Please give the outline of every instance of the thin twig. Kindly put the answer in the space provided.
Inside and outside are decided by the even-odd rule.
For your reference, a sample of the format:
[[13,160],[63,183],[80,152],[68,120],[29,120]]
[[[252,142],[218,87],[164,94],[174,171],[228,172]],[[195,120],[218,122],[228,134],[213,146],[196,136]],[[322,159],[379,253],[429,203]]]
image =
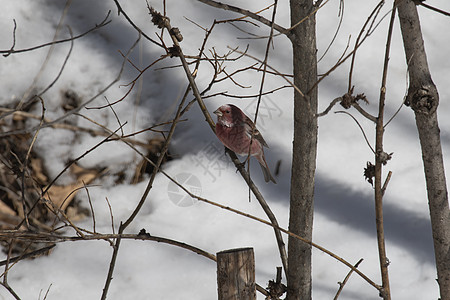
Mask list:
[[409,79],[409,70],[410,64],[414,55],[414,53],[409,59],[407,62],[407,71],[405,74],[405,92],[402,103],[401,104],[397,110],[389,120],[384,124],[384,128],[386,128],[391,121],[395,118],[402,108],[407,100],[408,93]]
[[[253,123],[256,125],[257,121],[258,114],[264,88],[264,86],[269,55],[270,46],[272,42],[273,38],[274,24],[275,19],[278,5],[278,0],[274,0],[274,2],[270,32],[265,51],[264,59],[262,65],[263,66],[262,77],[260,83],[260,87],[258,95],[257,103],[256,108],[255,115]],[[253,138],[254,131],[252,131],[252,134],[250,144],[251,145]],[[250,145],[249,150],[248,157],[250,157],[250,150],[251,146]],[[286,268],[285,271],[287,272]]]
[[[50,122],[43,124],[40,128],[50,127],[55,124],[60,122],[73,115],[77,113],[91,103],[101,95],[102,95],[108,90],[117,82],[120,80],[122,74],[128,57],[131,53],[134,48],[140,40],[140,34],[138,38],[135,42],[127,52],[126,57],[123,61],[120,69],[115,79],[102,89],[96,94],[92,97],[77,107],[67,112],[62,116]],[[0,137],[28,133],[36,130],[40,126],[36,126],[31,128],[27,129],[16,130],[7,132],[0,132]]]
[[118,15],[122,14],[132,27],[148,40],[154,44],[162,48],[164,48],[164,46],[160,43],[151,38],[147,35],[135,24],[134,23],[125,12],[121,6],[118,0],[113,0],[117,7],[118,11]]
[[[339,285],[340,286],[334,298],[334,300],[337,300],[340,294],[348,280],[353,272],[354,272],[352,268],[348,273],[341,284],[340,282]],[[361,258],[354,266],[356,269],[362,263],[363,259]]]
[[376,136],[375,169],[375,182],[374,186],[375,192],[375,210],[376,218],[377,240],[379,256],[379,264],[382,281],[382,289],[379,295],[385,300],[390,300],[391,298],[389,277],[388,268],[389,263],[386,254],[384,228],[383,205],[382,172],[385,161],[384,162],[380,154],[384,153],[383,147],[384,125],[384,111],[386,92],[386,86],[390,51],[392,35],[395,18],[397,1],[394,1],[389,25],[385,50],[384,62],[380,93],[378,115],[376,125]]
[[[150,191],[153,186],[154,181],[161,165],[164,159],[177,124],[181,116],[181,112],[183,108],[186,98],[190,89],[191,88],[187,87],[184,96],[181,101],[179,106],[175,117],[172,122],[170,130],[162,148],[154,169],[150,179],[144,192],[139,202],[131,214],[126,221],[120,224],[118,233],[122,234],[124,231],[135,218],[139,212],[145,202]],[[113,253],[110,264],[104,288],[102,294],[101,299],[105,300],[111,283],[117,257],[120,245],[121,238],[117,238],[113,249]]]
[[[272,26],[272,22],[259,15],[248,10],[243,9],[238,7],[222,3],[211,0],[198,0],[198,1],[208,5],[211,6],[225,10],[227,10],[235,12],[249,17],[255,20],[268,26]],[[290,33],[288,30],[276,24],[273,24],[273,28],[279,32],[283,34],[289,35]]]
[[108,197],[105,197],[109,210],[111,221],[111,223],[112,233],[115,234],[114,219],[111,205],[109,201]]
[[364,130],[356,118],[351,114],[345,111],[337,111],[334,113],[343,113],[349,115],[357,124],[360,129],[367,144],[371,150],[374,154],[376,153],[375,151],[371,145],[366,135]]
[[334,106],[335,105],[339,102],[340,102],[344,99],[342,97],[339,97],[335,98],[323,112],[317,114],[317,117],[322,117],[328,114],[329,112]]
[[[25,101],[31,103],[35,100],[34,97],[29,98],[30,95],[34,90],[36,86],[39,79],[43,73],[48,64],[53,53],[54,48],[56,44],[50,43],[50,47],[47,52],[46,56],[38,72],[34,77],[31,84],[25,92],[16,107],[16,110],[21,110],[23,106]],[[63,22],[68,12],[72,0],[67,0],[55,31],[53,39],[53,42],[57,41],[58,35],[62,27]],[[64,69],[65,63],[60,71]],[[7,115],[2,115],[0,118],[4,117]],[[66,58],[67,60],[67,55]]]
[[[51,127],[51,128],[68,130],[78,132],[82,132],[87,133],[93,136],[102,136],[104,137],[109,136],[109,132],[102,130],[95,130],[90,128],[74,125],[63,123],[56,123],[52,120],[44,117],[44,122],[41,128],[46,127]],[[153,129],[170,123],[164,121],[164,123],[156,124],[150,127],[122,136],[122,138],[127,139],[131,143],[144,148],[149,149],[152,147],[148,142],[141,140],[131,139],[129,138],[147,131],[151,131],[161,133],[161,130]],[[0,106],[0,111],[11,112],[13,113],[13,115],[40,120],[41,117],[27,112],[21,111],[15,111],[14,109],[2,108]],[[84,117],[84,116],[80,114],[76,114],[77,116]],[[179,122],[187,121],[185,120],[180,120]],[[51,123],[51,125],[47,126],[48,123]],[[115,140],[112,137],[111,140]]]
[[44,296],[43,300],[46,300],[52,286],[52,284],[51,282]]
[[[304,93],[290,80],[282,73],[277,70],[273,67],[269,65],[266,66],[271,69],[273,71],[278,75],[282,77],[285,81],[289,83],[290,86],[294,88],[296,92],[297,92],[303,97],[305,97]],[[228,46],[229,49],[233,50],[238,53],[242,54],[253,59],[253,60],[257,61],[262,64],[263,64],[263,61],[249,54],[245,53],[242,52],[236,49],[234,49]]]
[[107,16],[98,24],[97,24],[92,28],[83,33],[73,37],[65,39],[57,40],[28,48],[16,50],[14,49],[15,43],[15,39],[16,23],[14,19],[15,26],[14,29],[14,38],[12,47],[8,50],[0,50],[0,54],[2,54],[6,57],[12,54],[22,53],[24,52],[28,52],[49,46],[52,46],[57,44],[64,43],[78,39],[86,35],[107,25],[112,21],[108,20],[110,15],[111,11],[108,11]]
[[440,9],[432,6],[428,4],[424,3],[424,1],[416,1],[420,3],[418,4],[433,11],[437,12],[446,16],[450,16],[450,13],[446,11]]
[[9,285],[9,284],[6,283],[6,285],[4,282],[0,282],[0,285],[4,286],[13,297],[18,300],[22,300],[21,299],[17,294]]
[[[396,111],[391,117],[384,125],[384,128],[386,128],[391,121],[395,118],[403,107],[404,105],[404,100],[399,107]],[[405,101],[406,100],[406,96],[405,95],[404,99]]]
[[292,32],[293,29],[297,27],[304,22],[310,18],[315,14],[316,14],[318,10],[324,6],[329,0],[326,0],[325,3],[319,5],[315,7],[315,9],[311,11],[311,13],[292,26],[286,30],[290,31],[288,32]]
[[[373,16],[374,20],[373,18],[374,21],[385,2],[386,1],[382,0],[381,0],[372,11],[361,29],[357,38],[355,42],[354,50],[352,52],[351,67],[350,65],[349,78],[348,90],[349,92],[352,88],[352,76],[354,68],[354,64],[356,56],[357,50],[359,46],[365,39],[368,35],[367,33],[363,38],[363,33],[365,32],[365,28],[367,27],[369,23],[372,19]],[[361,38],[363,40],[360,42]]]
[[[212,98],[218,96],[222,96],[230,98],[244,99],[255,98],[259,97],[259,94],[249,95],[238,95],[230,94],[226,91],[224,92],[219,92],[212,94],[208,94],[210,95],[203,96],[203,99]],[[286,85],[261,93],[263,94],[260,95],[268,95],[276,92],[282,89],[289,88],[291,87]]]
[[89,192],[89,190],[86,185],[84,181],[82,181],[83,185],[83,187],[86,191],[87,196],[91,212],[92,216],[93,224],[93,231],[95,234],[96,230],[96,222],[95,213],[91,199]]
[[28,168],[28,163],[31,153],[33,147],[36,141],[41,128],[44,121],[45,115],[45,108],[43,99],[40,96],[39,98],[42,108],[41,116],[39,125],[36,131],[33,135],[33,137],[27,152],[25,159],[23,163],[21,163],[21,189],[23,210],[25,218],[24,218],[27,228],[30,228],[30,226],[28,218],[29,215],[27,211],[27,204],[25,198],[25,173],[27,172]]
[[[31,258],[42,255],[47,253],[57,245],[55,244],[54,244],[47,246],[33,251],[31,252],[25,253],[18,256],[13,257],[9,258],[9,263],[14,263],[21,260],[29,258]],[[0,261],[0,266],[3,266],[8,264],[8,260],[2,260],[4,261]]]
[[[344,13],[344,1],[342,0],[340,0],[339,12],[338,14],[339,18],[339,22],[335,32],[332,39],[328,45],[324,52],[318,60],[319,63],[325,56],[330,49],[337,37],[341,27],[343,21]],[[316,4],[314,5],[317,5],[317,1]]]
[[[15,19],[13,19],[14,26],[13,29],[13,40],[12,45],[10,49],[10,51],[13,51],[15,47],[16,43],[16,35],[17,27],[17,23]],[[6,54],[8,55],[4,55],[4,57],[6,57],[11,54]]]
[[366,111],[356,102],[353,102],[352,105],[356,110],[361,113],[361,115],[365,117],[369,120],[375,123],[377,122],[377,118]]
[[86,109],[101,109],[105,108],[109,106],[109,107],[118,103],[125,99],[131,92],[133,89],[136,83],[139,79],[143,79],[141,77],[145,71],[146,71],[160,61],[161,61],[167,57],[169,56],[165,55],[164,55],[153,62],[142,70],[138,69],[129,59],[120,52],[120,53],[123,57],[127,59],[127,60],[135,69],[139,71],[139,73],[136,78],[135,78],[129,83],[122,86],[130,86],[130,87],[126,93],[120,98],[112,103],[108,103],[107,105],[103,105],[94,107],[86,107]]
[[[265,11],[270,9],[270,8],[274,6],[274,4],[271,4],[267,6],[262,9],[259,10],[254,13],[258,15]],[[223,22],[236,21],[241,21],[249,17],[247,16],[243,16],[235,19],[230,20],[226,20]],[[274,22],[274,19],[272,19],[272,22]]]
[[[260,105],[262,98],[263,93],[269,54],[270,46],[272,42],[274,30],[275,20],[278,5],[278,1],[276,0],[274,2],[269,38],[267,42],[265,54],[263,64],[263,71],[260,85],[259,94],[257,102],[254,120],[254,124],[256,124]],[[276,239],[282,263],[286,278],[288,273],[288,262],[285,244],[281,235],[279,231],[275,230]],[[262,196],[261,199],[257,199],[266,212],[266,214],[271,215],[271,210],[269,206]],[[250,144],[247,159],[248,165],[247,172],[250,180],[250,150],[253,139],[254,132],[252,129],[252,133],[250,139]],[[274,215],[269,219],[274,220],[275,224],[278,224]],[[250,191],[251,189],[249,184],[249,200],[250,198]]]
[[[348,54],[344,57],[339,59],[337,63],[326,72],[320,76],[320,77],[316,82],[310,89],[310,91],[316,88],[320,83],[323,80],[327,77],[333,72],[341,65],[345,62],[346,62],[348,58],[352,57],[359,47],[363,44],[366,39],[366,38],[370,36],[369,31],[360,41],[359,43],[355,43],[354,49]],[[372,12],[369,18],[374,14],[376,19],[376,17],[381,9],[380,3],[385,1],[381,0],[381,1],[375,8]],[[307,95],[310,92],[308,91]]]
[[[36,206],[47,193],[51,186],[53,186],[57,179],[59,179],[70,167],[73,164],[81,159],[107,141],[109,137],[114,135],[116,132],[120,130],[120,128],[101,141],[93,147],[77,158],[68,163],[64,169],[50,182],[42,192],[40,196],[35,201],[28,212],[27,216],[31,213]],[[15,227],[19,229],[21,225],[22,226],[26,219],[25,218]]]
[[71,37],[70,43],[70,47],[68,52],[62,65],[59,72],[53,81],[41,92],[36,96],[39,97],[40,97],[45,94],[48,90],[54,86],[54,85],[59,79],[63,71],[64,70],[69,58],[71,55],[73,49],[74,43],[72,29],[68,26],[69,33]]
[[381,190],[382,194],[383,196],[386,190],[392,175],[392,171],[389,171],[386,179],[385,180],[385,181]]

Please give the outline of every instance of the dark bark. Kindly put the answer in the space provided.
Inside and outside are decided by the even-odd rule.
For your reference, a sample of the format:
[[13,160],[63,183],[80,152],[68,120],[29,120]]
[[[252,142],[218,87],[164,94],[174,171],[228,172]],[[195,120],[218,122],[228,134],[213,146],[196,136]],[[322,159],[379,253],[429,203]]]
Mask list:
[[[317,141],[318,132],[316,115],[317,111],[317,87],[312,88],[317,80],[317,68],[315,22],[315,15],[312,15],[292,30],[290,37],[293,48],[294,83],[305,95],[295,92],[294,99],[294,134],[290,199],[290,209],[289,230],[307,239],[312,241],[314,196],[314,181],[316,165]],[[288,257],[287,300],[300,299],[304,300],[311,299],[311,246],[289,236],[288,251]],[[314,8],[312,0],[290,0],[291,16],[291,26],[296,24],[311,13]]]
[[218,296],[218,300],[256,300],[255,268],[255,261],[253,248],[242,248],[238,249],[231,249],[217,253],[217,274]]
[[414,2],[409,0],[399,1],[398,10],[409,74],[410,82],[407,98],[407,102],[414,111],[422,152],[422,156],[426,181],[428,198],[434,244],[436,266],[441,299],[446,300],[450,299],[450,212],[443,159],[437,115],[437,109],[439,102],[439,96],[435,85],[432,80],[429,70],[417,11]]

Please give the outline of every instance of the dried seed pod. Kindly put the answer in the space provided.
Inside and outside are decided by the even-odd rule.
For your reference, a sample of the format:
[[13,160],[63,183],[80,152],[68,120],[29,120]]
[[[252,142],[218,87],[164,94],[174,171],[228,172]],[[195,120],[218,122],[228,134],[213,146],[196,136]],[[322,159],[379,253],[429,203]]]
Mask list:
[[166,28],[170,26],[170,20],[169,18],[162,15],[158,12],[152,8],[150,6],[150,13],[152,16],[152,20],[153,24],[157,26],[158,28],[162,28],[166,27]]

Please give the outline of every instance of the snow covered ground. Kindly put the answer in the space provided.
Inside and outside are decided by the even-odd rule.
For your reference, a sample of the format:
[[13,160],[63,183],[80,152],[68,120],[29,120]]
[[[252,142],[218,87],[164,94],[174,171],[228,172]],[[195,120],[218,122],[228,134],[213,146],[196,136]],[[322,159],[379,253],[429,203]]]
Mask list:
[[[319,120],[319,139],[314,232],[314,241],[353,263],[364,257],[359,269],[376,282],[380,283],[372,190],[362,175],[367,161],[373,161],[373,156],[354,121],[346,115],[331,113]],[[438,290],[421,155],[412,111],[404,106],[385,131],[385,151],[395,153],[385,170],[394,172],[385,197],[385,220],[386,242],[393,299],[438,299]],[[126,232],[137,233],[142,227],[153,235],[179,240],[213,253],[232,248],[254,247],[258,282],[263,287],[275,276],[276,267],[281,265],[272,228],[203,203],[174,203],[184,196],[160,173],[142,210]],[[70,37],[66,24],[77,35],[100,23],[111,9],[111,24],[75,41],[67,64],[57,83],[41,97],[45,100],[46,118],[55,119],[64,114],[61,105],[63,91],[73,90],[86,101],[108,85],[119,73],[123,59],[118,51],[127,52],[138,36],[123,16],[118,16],[114,1],[74,0],[65,15],[58,38]],[[121,247],[108,299],[216,299],[216,266],[214,262],[180,248],[153,242],[123,241]],[[8,283],[24,299],[42,299],[49,288],[47,299],[98,299],[102,292],[113,248],[103,241],[59,243],[50,256],[18,263],[9,272]],[[198,190],[203,197],[263,218],[264,214],[256,201],[248,202],[248,189],[223,152],[222,147],[207,125],[195,104],[177,129],[170,151],[178,157],[165,165],[164,171]],[[265,184],[255,162],[251,173],[282,226],[287,228],[292,136],[292,89],[284,89],[264,97],[257,124],[271,148],[265,152],[272,171],[277,161],[282,160],[277,185]],[[162,61],[144,74],[142,86],[137,85],[129,96],[114,108],[121,122],[128,122],[124,129],[126,134],[170,119],[187,83],[182,68],[155,70],[160,67],[178,65],[178,60],[173,58]],[[12,44],[13,19],[17,21],[16,50],[52,41],[66,1],[48,0],[3,0],[0,15],[0,49],[9,49]],[[450,127],[449,80],[446,73],[450,69],[448,32],[450,19],[419,7],[429,64],[441,98],[439,115],[445,162],[449,166]],[[110,213],[105,198],[111,202],[116,227],[130,215],[145,189],[146,181],[135,185],[114,183],[114,176],[105,176],[89,189],[95,212],[97,232],[111,233]],[[371,103],[364,108],[373,113],[377,108],[386,35],[389,18],[385,18],[358,52],[353,80],[356,93],[365,93]],[[188,19],[208,28],[214,20],[232,18],[238,15],[208,7],[193,0],[167,1],[167,13],[173,25],[180,28],[184,38],[181,44],[185,53],[196,55],[205,33]],[[1,106],[21,98],[32,84],[49,51],[49,47],[0,59]],[[45,129],[39,133],[36,148],[47,159],[46,166],[53,178],[61,171],[67,161],[84,153],[102,139],[65,130]],[[339,58],[346,47],[349,36],[352,45],[367,17],[378,1],[346,1],[342,28],[332,48],[319,64],[319,73],[326,72]],[[388,77],[386,119],[393,115],[401,104],[407,87],[406,67],[398,22],[396,22]],[[313,255],[313,298],[332,299],[349,269],[315,249]],[[107,143],[81,160],[82,167],[108,167],[112,175],[123,169],[129,180],[138,161],[137,155],[122,143]],[[232,47],[249,45],[249,54],[263,59],[266,40],[244,39],[250,35],[223,23],[217,26],[207,47],[222,55]],[[319,11],[317,19],[318,52],[320,57],[331,40],[337,25],[339,1],[331,0]],[[319,111],[325,109],[330,101],[347,92],[349,63],[346,63],[320,84]],[[70,43],[56,45],[48,61],[32,92],[41,91],[55,79],[70,48]],[[227,91],[231,94],[251,95],[258,91],[261,73],[252,72],[235,77],[239,83],[252,88],[239,88],[228,81],[216,85],[209,93]],[[145,1],[122,1],[123,8],[140,28],[154,39],[157,29],[151,24]],[[282,73],[291,73],[291,47],[285,37],[277,36],[268,62]],[[339,299],[379,299],[377,291],[354,273]],[[144,67],[165,53],[144,39],[129,57],[138,67]],[[120,98],[128,91],[123,85],[134,79],[137,73],[128,63],[120,80],[103,94],[112,102]],[[254,99],[232,99],[219,96],[205,100],[210,113],[223,103],[234,103],[251,115],[254,111]],[[81,113],[114,130],[118,122],[110,110],[84,110]],[[256,11],[272,3],[271,1],[226,1]],[[277,23],[289,27],[288,1],[280,1]],[[212,72],[207,63],[203,63],[198,76],[199,88],[206,88]],[[374,142],[374,125],[354,112],[370,140]],[[269,28],[241,23],[240,27],[258,35],[268,35]],[[283,80],[272,76],[266,80],[266,90],[286,84]],[[71,116],[68,121],[81,126],[93,126],[87,120]],[[227,64],[229,73],[253,61],[245,58],[237,65]],[[449,12],[450,3],[442,1],[426,1]],[[92,228],[92,219],[88,218],[78,224],[84,228]],[[0,299],[11,299],[11,294],[0,288]],[[106,105],[103,95],[90,105]],[[161,11],[161,1],[149,1],[150,5]],[[89,206],[86,194],[79,193],[78,199]],[[384,6],[381,15],[389,13],[391,2]],[[64,176],[59,183],[70,182],[70,176]]]

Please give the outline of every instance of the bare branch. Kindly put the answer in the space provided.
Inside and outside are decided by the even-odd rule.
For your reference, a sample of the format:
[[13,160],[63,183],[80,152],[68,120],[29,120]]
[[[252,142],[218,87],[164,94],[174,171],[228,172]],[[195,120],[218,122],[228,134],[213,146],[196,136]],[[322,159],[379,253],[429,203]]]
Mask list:
[[[339,286],[340,286],[334,298],[334,300],[337,300],[340,294],[348,280],[353,272],[353,269],[351,269],[344,279],[345,280],[341,283],[340,281]],[[354,266],[356,269],[362,263],[363,259],[361,258]]]
[[68,27],[69,33],[71,37],[70,43],[70,47],[68,52],[62,65],[59,72],[55,78],[43,91],[39,93],[36,97],[40,97],[43,95],[57,82],[61,75],[65,67],[72,52],[74,44],[73,34],[71,29],[72,28]]
[[[6,57],[12,54],[14,54],[32,51],[38,49],[45,47],[67,42],[71,42],[84,36],[109,24],[112,20],[108,20],[110,15],[110,11],[108,11],[107,15],[104,20],[97,24],[92,28],[83,33],[73,37],[65,39],[63,39],[46,43],[36,46],[28,48],[16,50],[14,49],[15,43],[15,38],[16,26],[15,24],[13,36],[14,34],[13,44],[10,50],[0,50],[0,54],[2,54]],[[13,22],[16,24],[15,21]]]
[[[173,119],[171,127],[167,137],[161,150],[157,161],[154,165],[154,169],[150,179],[144,192],[139,202],[131,214],[126,221],[120,224],[118,233],[122,234],[124,231],[135,218],[144,204],[151,189],[154,181],[162,163],[169,146],[172,137],[181,115],[182,110],[187,96],[190,89],[188,86],[182,99],[180,103],[174,119]],[[119,236],[116,240],[113,253],[110,264],[107,277],[101,298],[102,300],[106,299],[106,298],[111,281],[119,249],[121,239]]]
[[367,144],[371,150],[374,154],[376,153],[372,146],[371,146],[369,141],[368,140],[364,130],[356,118],[351,114],[345,111],[337,111],[334,113],[343,113],[349,115],[357,124],[360,129]]
[[446,11],[440,9],[432,6],[428,4],[424,3],[424,0],[414,0],[415,3],[417,4],[417,3],[422,6],[433,11],[437,12],[446,16],[450,16],[450,13]]
[[[69,163],[66,166],[46,187],[42,192],[40,196],[35,201],[31,207],[27,215],[27,217],[36,206],[43,198],[46,194],[50,188],[52,186],[53,186],[57,179],[68,170],[70,166],[81,159],[89,153],[93,151],[108,140],[109,137],[114,135],[116,132],[120,130],[120,128],[113,133],[112,134],[101,141],[96,145],[77,158],[73,160]],[[26,218],[24,218],[16,227],[17,229],[21,227],[26,220]],[[78,228],[75,225],[74,228]]]
[[323,112],[317,114],[317,117],[321,117],[327,115],[329,112],[334,106],[336,104],[339,102],[340,102],[344,99],[342,97],[339,97],[335,98]]
[[386,190],[392,175],[392,173],[393,172],[389,171],[386,179],[385,180],[385,181],[381,190],[382,194],[383,196]]
[[18,300],[22,300],[21,299],[16,293],[9,285],[9,284],[2,282],[0,282],[0,285],[4,286],[13,297]]
[[[274,30],[275,20],[278,4],[278,0],[275,0],[274,3],[270,32],[266,47],[265,53],[264,60],[262,64],[263,68],[263,72],[261,80],[258,98],[256,108],[254,120],[254,124],[256,124],[260,105],[263,93],[269,54],[270,46],[272,42]],[[287,256],[286,249],[281,233],[277,230],[275,230],[275,234],[278,247],[280,254],[281,259],[286,277],[288,273],[288,261]],[[269,206],[262,196],[258,201],[263,208],[266,213],[273,224],[277,225],[278,224],[275,216],[272,212]],[[247,173],[250,175],[250,159],[251,150],[249,145],[249,149],[247,157],[248,165]],[[253,136],[254,132],[252,131],[250,142],[251,146],[253,140]],[[249,184],[249,199],[250,197],[250,192],[251,188]],[[250,183],[250,180],[247,182]]]
[[352,103],[352,106],[365,117],[369,120],[375,123],[377,122],[377,118],[374,116],[365,111],[357,102],[353,102],[355,103]]
[[[13,19],[14,26],[13,31],[13,41],[12,45],[10,49],[10,51],[13,51],[15,47],[16,41],[16,36],[17,24],[15,19]],[[6,57],[11,54],[5,54],[4,57]]]
[[112,233],[115,234],[114,219],[114,218],[111,205],[107,197],[105,197],[109,210],[110,214],[111,222]]
[[129,23],[139,34],[143,36],[148,40],[154,44],[162,48],[164,48],[164,46],[160,43],[151,38],[147,35],[135,24],[134,23],[125,12],[121,6],[118,0],[113,0],[117,7],[118,11],[118,15],[122,14]]
[[35,250],[34,251],[25,253],[18,256],[12,257],[7,260],[0,261],[0,266],[8,265],[7,264],[9,260],[9,263],[14,263],[21,260],[31,258],[42,255],[49,252],[52,249],[57,245],[55,244],[51,244],[53,245],[48,246]]
[[319,5],[315,5],[315,9],[313,10],[306,16],[298,22],[286,30],[288,30],[290,32],[295,28],[297,27],[308,19],[312,16],[317,13],[318,10],[326,4],[329,0],[326,0],[325,3],[321,4],[319,2]]
[[84,181],[83,182],[82,181],[84,190],[85,189],[87,196],[90,208],[91,213],[92,215],[93,227],[93,231],[95,234],[96,230],[96,223],[95,212],[92,203],[91,198],[89,192],[89,190],[86,185]]
[[386,92],[386,86],[391,42],[394,22],[395,20],[397,1],[394,1],[390,19],[385,50],[383,70],[380,93],[378,113],[376,125],[375,166],[375,176],[374,193],[377,237],[377,241],[379,257],[379,264],[382,281],[382,289],[380,292],[380,296],[385,300],[390,300],[391,298],[390,285],[388,267],[389,263],[386,254],[384,228],[383,205],[383,198],[382,175],[383,166],[386,162],[382,154],[385,153],[383,149],[384,125],[384,112]]
[[[330,49],[336,39],[341,27],[344,15],[344,1],[342,0],[340,0],[339,13],[339,22],[335,32],[332,39],[322,55],[318,60],[319,63],[325,56]],[[315,6],[320,6],[320,2],[322,1],[316,1]]]
[[[369,25],[370,21],[374,22],[380,11],[385,1],[381,0],[372,11],[361,29],[359,34],[355,42],[354,50],[352,52],[352,57],[350,69],[349,74],[349,83],[348,88],[349,92],[352,87],[352,77],[356,55],[357,50],[362,43],[368,37],[370,28],[366,31],[366,27]],[[363,37],[363,34],[365,31],[367,32]]]
[[[198,0],[198,1],[208,5],[211,6],[225,10],[233,11],[234,12],[247,16],[264,24],[271,27],[272,26],[272,22],[261,16],[248,10],[242,9],[238,7],[211,0]],[[279,32],[279,33],[284,34],[289,36],[290,32],[286,29],[274,23],[273,24],[273,28]]]
[[[226,92],[220,92],[203,96],[203,99],[210,98],[218,96],[222,96],[230,98],[245,99],[251,98],[255,98],[259,97],[260,94],[248,95],[239,95],[229,94],[229,93],[225,91]],[[261,95],[266,95],[274,93],[281,89],[290,88],[290,86],[285,85],[262,93]]]
[[[294,83],[283,74],[274,68],[269,65],[266,66],[269,68],[275,73],[283,78],[287,82],[291,85],[290,86],[294,88],[296,92],[298,92],[301,96],[305,97],[304,93],[296,86],[295,87]],[[245,56],[249,57],[262,64],[264,63],[259,59],[249,54],[245,53],[242,52],[236,49],[233,49],[229,47],[228,48],[233,50],[237,52],[238,53],[244,54]]]
[[[371,32],[369,31],[360,39],[359,43],[355,43],[354,49],[348,54],[344,57],[339,59],[337,63],[326,72],[320,76],[320,77],[316,82],[310,89],[311,90],[312,90],[323,80],[333,72],[349,58],[353,56],[357,50],[364,42],[369,36]],[[376,17],[381,9],[382,3],[384,3],[384,0],[381,0],[380,2],[375,8],[367,20],[366,23],[368,23],[375,14],[375,18]],[[366,24],[365,24],[362,29],[360,34],[364,33],[364,28],[368,25]],[[350,84],[348,88],[349,92],[352,87]],[[351,78],[352,74],[351,73],[348,77]],[[375,19],[373,19],[372,24],[374,23]],[[351,84],[351,80],[349,79],[349,83]],[[372,28],[370,27],[369,26],[369,30]],[[307,95],[310,92],[308,91]],[[352,66],[351,69],[352,71]]]
[[348,109],[353,106],[359,112],[365,117],[371,121],[375,123],[377,122],[377,117],[373,116],[367,112],[360,106],[358,102],[359,100],[363,100],[364,102],[369,103],[368,102],[365,95],[363,94],[359,94],[355,96],[352,95],[353,91],[353,87],[349,92],[340,97],[335,98],[323,112],[317,114],[317,117],[321,117],[329,113],[333,106],[340,102],[341,106],[345,108],[346,109]]
[[[174,245],[191,251],[210,259],[215,260],[215,256],[205,251],[191,245],[166,238],[152,235],[143,230],[138,234],[102,234],[100,233],[84,235],[83,237],[79,236],[58,235],[53,233],[21,231],[17,230],[5,230],[0,232],[0,238],[13,238],[19,240],[23,240],[37,242],[45,242],[58,243],[68,241],[78,241],[101,240],[120,239],[149,240]],[[279,226],[278,229],[284,233],[302,241],[321,251],[347,266],[360,276],[367,282],[374,287],[379,290],[381,287],[375,283],[363,273],[357,269],[347,261],[332,252],[317,244],[303,238]],[[177,182],[173,181],[176,184],[185,192],[190,196],[198,200],[245,217],[274,228],[277,228],[270,222],[262,219],[250,214],[248,214],[195,195]]]
[[[102,95],[120,79],[124,69],[127,59],[131,52],[140,40],[140,35],[138,38],[128,51],[119,71],[116,78],[105,87],[92,97],[77,107],[67,112],[62,116],[50,122],[44,124],[39,128],[44,128],[52,126],[52,125],[60,122],[70,116],[77,113],[86,106],[91,103],[101,95]],[[0,137],[18,134],[23,134],[28,133],[34,131],[40,127],[36,126],[28,129],[17,130],[6,132],[0,132]]]

